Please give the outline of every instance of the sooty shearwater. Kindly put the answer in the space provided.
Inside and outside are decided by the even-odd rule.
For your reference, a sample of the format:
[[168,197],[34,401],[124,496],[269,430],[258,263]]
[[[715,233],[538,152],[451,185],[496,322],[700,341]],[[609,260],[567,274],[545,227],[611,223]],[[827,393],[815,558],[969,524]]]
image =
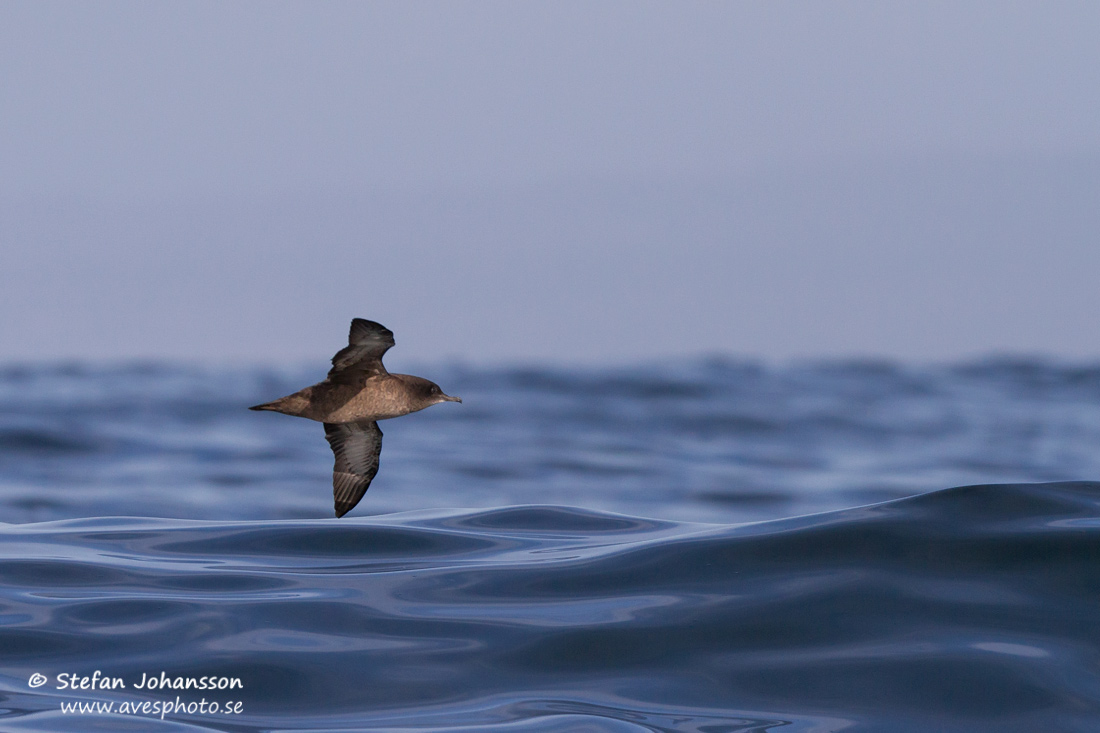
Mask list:
[[360,501],[378,470],[382,435],[376,421],[402,416],[442,402],[462,402],[460,398],[447,395],[434,383],[421,377],[389,373],[382,364],[382,355],[395,344],[392,332],[377,322],[356,318],[351,323],[348,346],[336,353],[332,360],[333,366],[324,381],[277,400],[248,408],[252,410],[267,410],[323,422],[327,439],[335,455],[333,490],[336,517],[342,517]]

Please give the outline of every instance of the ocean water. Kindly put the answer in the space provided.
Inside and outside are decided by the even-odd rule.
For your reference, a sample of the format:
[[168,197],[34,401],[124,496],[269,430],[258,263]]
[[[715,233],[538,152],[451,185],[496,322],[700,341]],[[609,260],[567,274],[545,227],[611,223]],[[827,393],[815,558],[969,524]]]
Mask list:
[[331,454],[317,423],[244,409],[320,379],[325,369],[217,369],[178,365],[8,365],[0,375],[0,731],[335,731],[1100,731],[1100,482],[1100,368],[1015,358],[926,367],[873,361],[774,365],[715,359],[614,369],[488,369],[439,364],[410,368],[465,399],[385,423],[381,471],[360,506],[342,520],[331,518]]

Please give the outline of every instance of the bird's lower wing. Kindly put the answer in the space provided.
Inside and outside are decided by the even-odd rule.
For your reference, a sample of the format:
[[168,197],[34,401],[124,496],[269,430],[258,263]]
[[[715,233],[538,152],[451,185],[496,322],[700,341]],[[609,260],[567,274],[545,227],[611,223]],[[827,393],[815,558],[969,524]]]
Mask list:
[[341,517],[357,505],[365,493],[378,470],[382,439],[382,432],[374,420],[349,423],[324,423],[326,437],[335,455],[333,478],[334,507],[336,516]]

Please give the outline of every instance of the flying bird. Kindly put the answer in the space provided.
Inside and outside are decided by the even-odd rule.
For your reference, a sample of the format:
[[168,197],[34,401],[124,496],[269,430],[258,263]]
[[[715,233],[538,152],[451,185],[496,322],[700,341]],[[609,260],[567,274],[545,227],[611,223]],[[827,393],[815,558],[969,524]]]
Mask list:
[[355,317],[351,323],[348,346],[336,353],[332,360],[333,365],[325,380],[282,398],[248,408],[252,410],[267,410],[318,421],[324,424],[326,437],[335,455],[333,490],[336,517],[342,517],[360,501],[378,470],[383,435],[376,421],[402,416],[442,402],[463,402],[460,398],[445,394],[438,385],[421,377],[389,373],[382,364],[382,355],[395,344],[392,332],[379,323]]

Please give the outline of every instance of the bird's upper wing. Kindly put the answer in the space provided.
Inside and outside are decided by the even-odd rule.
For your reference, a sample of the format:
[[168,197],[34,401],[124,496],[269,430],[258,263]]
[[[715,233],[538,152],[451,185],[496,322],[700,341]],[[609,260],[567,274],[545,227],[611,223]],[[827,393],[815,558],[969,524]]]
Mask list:
[[334,503],[336,516],[341,517],[357,505],[365,493],[378,470],[382,439],[382,432],[374,420],[349,423],[324,423],[326,437],[335,455],[333,478]]
[[369,320],[354,318],[351,323],[348,346],[336,353],[332,359],[333,366],[328,375],[329,380],[346,381],[355,381],[374,375],[387,373],[381,359],[385,352],[395,344],[392,332],[380,324]]

